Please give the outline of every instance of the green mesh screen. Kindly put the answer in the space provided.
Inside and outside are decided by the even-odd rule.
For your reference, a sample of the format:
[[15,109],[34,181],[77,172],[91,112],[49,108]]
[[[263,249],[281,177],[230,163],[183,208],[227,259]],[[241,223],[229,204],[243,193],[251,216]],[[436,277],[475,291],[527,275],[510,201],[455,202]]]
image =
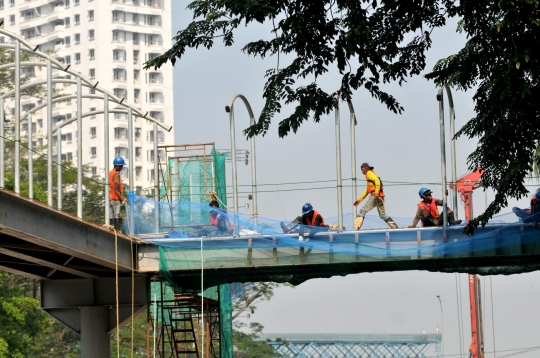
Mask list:
[[231,288],[229,284],[224,284],[219,286],[220,306],[220,328],[221,358],[233,358],[232,333],[232,301]]

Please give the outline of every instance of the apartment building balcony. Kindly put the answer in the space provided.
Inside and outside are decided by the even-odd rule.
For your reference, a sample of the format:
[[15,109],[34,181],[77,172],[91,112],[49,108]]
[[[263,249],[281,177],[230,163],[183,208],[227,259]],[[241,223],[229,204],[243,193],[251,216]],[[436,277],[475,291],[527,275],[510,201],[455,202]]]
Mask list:
[[73,112],[74,111],[63,106],[60,107],[54,108],[53,107],[52,113],[53,117],[57,117],[61,116],[64,117],[69,114],[72,114]]
[[[33,8],[37,8],[48,4],[51,3],[57,2],[57,0],[35,0],[33,1],[25,1],[19,8],[20,11],[25,11]],[[9,1],[5,1],[6,4]]]
[[112,0],[111,10],[116,11],[120,11],[140,14],[143,15],[160,15],[163,13],[160,4],[156,4],[151,6],[146,6],[141,4],[137,5],[126,3],[122,3]]
[[45,43],[53,41],[60,39],[64,39],[69,34],[66,30],[64,25],[56,25],[52,31],[48,33],[42,33],[42,37],[40,37],[44,40],[41,42]]

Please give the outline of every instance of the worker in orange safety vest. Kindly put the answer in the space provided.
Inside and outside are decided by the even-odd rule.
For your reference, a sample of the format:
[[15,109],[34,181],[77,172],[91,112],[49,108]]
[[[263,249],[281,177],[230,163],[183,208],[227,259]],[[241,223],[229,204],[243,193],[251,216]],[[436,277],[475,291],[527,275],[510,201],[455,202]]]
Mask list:
[[122,231],[123,225],[123,220],[119,216],[121,205],[127,203],[127,199],[123,195],[123,186],[120,174],[120,172],[125,164],[125,162],[123,158],[119,156],[114,159],[113,163],[114,167],[109,173],[109,193],[110,205],[112,217],[110,220],[110,224],[114,226],[115,230]]
[[[441,226],[443,225],[443,218],[440,214],[437,206],[443,206],[443,200],[433,198],[431,190],[426,188],[421,188],[418,193],[422,201],[419,202],[416,214],[412,224],[407,227],[410,228],[415,228],[419,220],[421,220],[424,227]],[[450,208],[447,208],[447,217],[449,225],[456,225],[461,223],[461,220],[455,220],[454,215]]]

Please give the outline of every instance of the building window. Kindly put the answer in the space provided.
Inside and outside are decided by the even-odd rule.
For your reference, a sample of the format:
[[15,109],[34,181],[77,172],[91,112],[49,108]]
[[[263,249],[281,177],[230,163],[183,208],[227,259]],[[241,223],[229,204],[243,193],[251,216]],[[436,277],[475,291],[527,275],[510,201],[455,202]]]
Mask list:
[[95,94],[96,91],[95,88],[90,88],[89,93],[91,94]]
[[150,73],[148,76],[148,82],[151,84],[157,84],[162,82],[161,79],[160,73]]
[[91,78],[95,78],[95,69],[89,69],[89,77]]
[[80,34],[76,34],[74,35],[75,39],[75,43],[78,44],[80,43]]
[[116,61],[120,61],[125,62],[126,58],[126,52],[123,50],[113,50],[113,60]]
[[134,70],[134,82],[136,83],[140,82],[139,81],[140,70]]
[[140,91],[140,89],[134,89],[134,103],[139,103]]
[[74,0],[74,4],[77,5],[79,5],[80,1],[81,0]]
[[65,160],[72,161],[73,157],[72,153],[70,152],[68,153],[62,154],[61,157],[62,161],[67,161]]
[[95,31],[92,29],[88,31],[88,34],[89,40],[94,40],[95,36]]
[[91,127],[90,130],[90,135],[92,138],[97,136],[97,131],[96,127]]
[[4,0],[0,0],[0,9],[3,9],[4,7]]
[[65,46],[70,46],[70,38],[69,36],[65,38]]
[[96,157],[97,155],[97,147],[91,147],[90,149],[91,157]]
[[81,61],[81,57],[80,53],[75,53],[75,62],[78,63]]
[[10,4],[11,6],[15,5],[15,0],[10,0]]
[[[135,139],[137,142],[140,138],[141,134],[141,128],[135,128]],[[141,149],[139,148],[138,148],[139,150]],[[137,151],[137,148],[136,149]]]
[[154,150],[148,150],[147,153],[147,160],[151,162],[155,161],[154,160]]
[[138,64],[139,58],[139,52],[138,50],[134,50],[133,53],[133,62],[134,64]]
[[125,81],[126,79],[126,71],[123,69],[113,69],[113,80],[118,81]]
[[74,16],[74,23],[76,24],[80,24],[80,16],[81,15],[77,14],[75,15]]
[[93,21],[94,19],[94,10],[90,10],[89,9],[88,14],[89,21]]
[[95,57],[95,51],[94,49],[90,49],[88,53],[89,55],[89,59],[94,59]]
[[139,43],[139,34],[137,33],[132,33],[132,37],[133,43],[134,45],[138,45]]
[[97,167],[91,167],[91,175],[95,176],[96,174],[97,176]]
[[113,30],[113,41],[116,42],[125,42],[125,35],[124,31]]
[[127,114],[125,113],[114,113],[114,119],[127,119]]
[[69,7],[70,5],[70,0],[64,0],[64,3],[65,7]]
[[126,98],[127,96],[126,89],[116,88],[112,90],[114,91],[113,92],[116,97],[122,98]]
[[15,24],[15,15],[10,15],[10,22],[11,24]]
[[66,56],[65,58],[65,62],[66,64],[70,64],[71,62],[71,56]]
[[70,25],[70,19],[69,17],[64,19],[64,23],[65,27],[69,27]]
[[72,133],[68,133],[66,134],[62,134],[61,136],[61,140],[66,142],[68,143],[72,142]]

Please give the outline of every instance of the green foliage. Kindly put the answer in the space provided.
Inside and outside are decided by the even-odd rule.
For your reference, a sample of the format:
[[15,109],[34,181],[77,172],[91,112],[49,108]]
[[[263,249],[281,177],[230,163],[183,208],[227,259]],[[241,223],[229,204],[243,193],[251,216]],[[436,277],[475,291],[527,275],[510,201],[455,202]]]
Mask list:
[[[147,329],[146,325],[147,319],[147,311],[144,311],[135,318],[134,321],[127,323],[120,331],[120,357],[131,357],[132,347],[134,356],[146,356],[147,349]],[[117,335],[111,335],[111,357],[117,357]],[[133,336],[133,346],[132,343],[132,331],[131,324],[134,323]]]
[[[401,84],[408,76],[421,73],[425,66],[425,52],[430,46],[429,33],[423,29],[430,30],[445,23],[445,17],[438,3],[429,1],[397,0],[380,2],[376,0],[364,1],[337,0],[265,0],[261,1],[241,0],[196,0],[187,5],[194,15],[194,20],[174,37],[175,45],[164,54],[146,63],[145,68],[158,68],[169,61],[173,64],[184,55],[186,49],[202,47],[211,48],[217,38],[221,38],[225,46],[231,46],[234,41],[234,32],[241,25],[268,22],[274,26],[266,38],[244,44],[242,51],[248,55],[262,57],[277,56],[276,67],[268,70],[266,74],[267,80],[264,91],[265,105],[257,123],[244,131],[249,136],[266,134],[273,117],[280,112],[283,104],[296,104],[294,113],[280,122],[278,130],[281,137],[285,136],[292,130],[295,134],[300,126],[312,114],[315,122],[319,122],[322,115],[327,114],[333,109],[336,92],[344,99],[351,96],[353,90],[363,88],[393,112],[400,113],[404,110],[393,96],[382,89],[379,85],[395,81]],[[318,85],[317,80],[335,67],[341,75],[340,86],[325,90]],[[280,53],[291,54],[293,59],[286,67],[280,67]]]
[[253,322],[249,325],[250,333],[246,333],[239,330],[233,330],[233,341],[234,347],[233,354],[234,358],[271,358],[280,357],[283,355],[276,353],[272,346],[266,344],[266,342],[257,340],[258,336],[262,332],[264,328],[260,323]]
[[458,137],[478,138],[479,146],[468,158],[469,169],[473,170],[481,166],[485,171],[482,178],[485,187],[493,188],[496,193],[495,198],[484,213],[471,221],[466,230],[470,232],[479,225],[485,225],[489,219],[507,205],[507,197],[519,199],[527,195],[528,191],[524,185],[524,179],[531,171],[531,158],[537,166],[540,161],[536,154],[540,141],[540,108],[538,100],[540,93],[539,73],[540,55],[540,30],[539,26],[540,10],[538,0],[529,0],[517,2],[506,0],[496,1],[485,0],[481,1],[455,3],[448,7],[450,15],[462,18],[459,29],[467,34],[468,40],[465,46],[458,53],[438,62],[433,71],[426,76],[439,84],[446,84],[464,90],[477,87],[474,97],[476,115],[457,133]]

